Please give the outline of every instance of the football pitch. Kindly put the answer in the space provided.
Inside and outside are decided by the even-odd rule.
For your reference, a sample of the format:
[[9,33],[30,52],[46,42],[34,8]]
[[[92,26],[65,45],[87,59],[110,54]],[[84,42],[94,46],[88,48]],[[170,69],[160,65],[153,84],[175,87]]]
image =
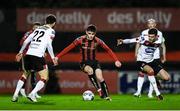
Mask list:
[[19,98],[18,102],[11,102],[11,99],[12,95],[0,95],[0,110],[142,110],[180,110],[180,95],[164,95],[165,100],[159,102],[156,98],[150,99],[145,95],[141,95],[143,96],[139,98],[134,97],[131,95],[126,95],[122,94],[116,95],[111,95],[112,101],[107,101],[100,98],[96,95],[95,94],[95,99],[92,101],[83,101],[81,95],[64,95],[58,94],[60,95],[42,95],[42,96],[41,100],[40,98],[37,103],[30,102],[27,98],[19,97]]

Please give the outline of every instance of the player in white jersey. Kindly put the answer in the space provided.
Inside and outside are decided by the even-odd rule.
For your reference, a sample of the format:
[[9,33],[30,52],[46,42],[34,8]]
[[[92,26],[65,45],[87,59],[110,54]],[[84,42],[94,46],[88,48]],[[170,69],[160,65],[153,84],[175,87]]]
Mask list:
[[168,80],[170,78],[168,73],[155,61],[154,60],[154,55],[155,51],[159,48],[163,41],[162,37],[158,36],[157,34],[158,30],[153,28],[148,31],[148,35],[144,35],[139,37],[139,38],[130,39],[126,39],[124,40],[120,39],[118,40],[118,44],[122,44],[122,43],[126,44],[131,43],[139,43],[140,45],[139,49],[137,53],[137,63],[139,66],[139,70],[142,71],[146,72],[148,74],[148,78],[154,89],[158,98],[158,99],[162,100],[163,98],[160,94],[160,93],[157,87],[156,81],[154,77],[155,74],[160,74],[163,79]]
[[[160,64],[165,62],[166,60],[166,48],[164,40],[165,42],[165,40],[162,34],[163,33],[158,30],[158,36],[162,36],[163,42],[161,45],[161,47],[160,47],[155,51],[154,56],[155,61],[156,61]],[[142,84],[143,86],[144,80],[144,74],[145,76],[144,72],[142,72],[140,71],[138,75],[137,86],[137,92],[133,94],[135,95],[133,96],[139,97],[141,96]],[[153,19],[148,19],[147,24],[148,29],[147,29],[143,31],[142,31],[141,35],[144,36],[142,35],[146,35],[148,34],[148,30],[156,27],[157,24],[155,20]],[[153,88],[151,84],[150,84],[149,88],[148,97],[150,98],[154,97],[152,96],[153,90]],[[140,45],[138,42],[136,45],[135,51],[135,55],[137,58],[137,53],[140,46]],[[159,87],[160,87],[160,84],[158,80],[156,78],[156,81]]]
[[50,14],[46,18],[46,24],[42,26],[39,27],[32,32],[24,42],[19,52],[16,56],[16,60],[18,63],[21,59],[23,55],[23,51],[28,44],[29,42],[30,44],[28,50],[24,58],[24,65],[25,69],[23,74],[17,84],[17,86],[13,96],[12,101],[15,102],[18,100],[18,96],[19,92],[23,85],[30,71],[33,70],[39,74],[41,79],[37,82],[36,86],[30,93],[27,98],[33,102],[37,102],[35,95],[35,94],[43,88],[45,84],[48,79],[48,70],[47,65],[45,61],[44,56],[46,49],[47,49],[49,53],[54,64],[57,65],[57,63],[58,63],[56,59],[54,59],[54,55],[52,46],[52,42],[55,36],[55,32],[53,28],[55,26],[56,22],[56,18],[55,16]]
[[[41,25],[40,22],[36,22],[34,23],[33,24],[32,29],[25,33],[23,37],[21,38],[20,45],[22,46],[23,43],[30,34],[37,28]],[[30,77],[31,83],[31,87],[34,88],[35,88],[36,84],[36,75],[34,71],[31,71]],[[23,85],[21,90],[20,91],[20,92],[23,97],[28,97],[26,95],[25,88],[26,80],[24,84],[25,85]],[[22,56],[21,63],[21,67],[20,68],[21,70],[24,69],[24,63],[23,58]],[[27,50],[29,47],[29,45],[27,45],[25,51],[24,49],[23,55],[25,55],[27,51]],[[37,94],[36,95],[36,98],[40,98],[42,97]]]

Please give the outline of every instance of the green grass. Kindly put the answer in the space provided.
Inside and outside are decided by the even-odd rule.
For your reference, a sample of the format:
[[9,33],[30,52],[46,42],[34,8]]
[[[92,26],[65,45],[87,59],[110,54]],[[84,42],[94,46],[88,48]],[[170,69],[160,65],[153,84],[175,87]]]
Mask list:
[[0,110],[22,110],[20,109],[28,110],[32,109],[41,110],[49,110],[47,109],[56,110],[121,110],[135,110],[142,109],[155,110],[153,109],[160,110],[167,110],[174,109],[179,110],[180,108],[180,95],[164,95],[164,100],[159,102],[156,98],[152,99],[148,99],[146,95],[144,95],[140,98],[136,98],[131,95],[111,95],[112,99],[112,101],[111,102],[101,99],[96,95],[94,100],[92,101],[83,101],[81,95],[64,95],[58,94],[60,95],[42,95],[42,97],[37,103],[33,103],[28,100],[27,98],[19,97],[19,98],[18,102],[12,103],[11,100],[12,95],[0,95]]

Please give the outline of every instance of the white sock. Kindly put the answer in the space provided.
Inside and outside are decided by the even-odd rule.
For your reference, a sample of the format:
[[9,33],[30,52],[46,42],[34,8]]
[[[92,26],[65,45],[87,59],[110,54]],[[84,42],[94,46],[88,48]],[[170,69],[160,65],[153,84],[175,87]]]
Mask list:
[[137,83],[137,93],[140,94],[141,94],[142,87],[144,82],[144,77],[140,77],[139,75]]
[[148,95],[152,95],[153,91],[153,87],[151,83],[149,85],[149,90]]
[[35,88],[34,88],[30,94],[33,93],[31,94],[35,94],[44,87],[45,83],[44,82],[40,80],[41,81],[37,81],[39,82],[37,83]]
[[25,82],[21,80],[20,79],[17,83],[16,89],[14,93],[14,96],[18,96],[19,92],[22,87],[24,83]]
[[153,87],[154,91],[155,89],[156,96],[160,95],[160,93],[157,87],[156,81],[154,76],[148,76],[148,78],[150,82]]

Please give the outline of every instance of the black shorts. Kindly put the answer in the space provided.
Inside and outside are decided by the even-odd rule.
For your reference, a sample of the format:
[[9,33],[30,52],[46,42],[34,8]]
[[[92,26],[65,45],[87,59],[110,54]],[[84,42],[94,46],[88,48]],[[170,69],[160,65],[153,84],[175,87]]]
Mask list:
[[98,61],[96,60],[88,60],[86,61],[82,61],[80,64],[81,71],[82,69],[84,71],[85,66],[88,65],[92,67],[94,69],[92,70],[101,69],[101,67]]
[[163,65],[160,59],[154,59],[154,62],[156,62],[156,64],[163,66]]
[[163,67],[161,65],[161,63],[159,59],[155,59],[155,60],[149,63],[148,63],[141,61],[137,61],[137,66],[138,70],[143,72],[146,73],[143,71],[143,67],[146,65],[149,65],[151,67],[153,67],[151,68],[155,71],[154,72],[156,76],[162,68],[163,69]]
[[47,65],[45,61],[44,57],[39,57],[30,55],[26,55],[24,58],[24,66],[25,70],[32,71],[33,71],[37,72],[47,68]]

